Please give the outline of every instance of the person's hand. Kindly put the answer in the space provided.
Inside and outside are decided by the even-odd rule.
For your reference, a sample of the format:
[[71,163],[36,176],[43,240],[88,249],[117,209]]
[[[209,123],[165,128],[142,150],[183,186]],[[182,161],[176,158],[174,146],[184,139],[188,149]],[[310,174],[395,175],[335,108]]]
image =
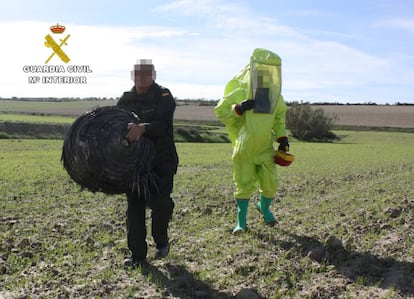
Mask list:
[[279,145],[278,149],[279,151],[288,152],[289,150],[289,146],[288,137],[284,136],[283,137],[279,137],[277,140],[278,143],[279,141]]
[[125,136],[129,142],[138,141],[145,132],[145,126],[144,124],[140,124],[134,123],[130,122],[132,123],[128,123],[127,129],[128,127],[128,132],[126,136]]
[[242,115],[245,112],[254,108],[255,106],[255,101],[253,100],[244,100],[244,101],[239,104],[238,103],[235,107],[235,110],[238,115]]

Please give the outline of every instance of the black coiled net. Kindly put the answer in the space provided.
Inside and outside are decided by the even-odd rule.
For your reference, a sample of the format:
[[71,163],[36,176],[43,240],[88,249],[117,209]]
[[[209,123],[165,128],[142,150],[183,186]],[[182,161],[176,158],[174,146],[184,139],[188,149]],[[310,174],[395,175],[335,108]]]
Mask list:
[[130,143],[124,138],[128,131],[127,125],[131,122],[138,123],[139,119],[132,113],[114,106],[98,108],[82,115],[75,120],[65,135],[61,159],[64,167],[72,179],[82,187],[94,192],[103,192],[109,194],[116,194],[130,192],[135,189],[142,196],[147,197],[151,189],[156,189],[155,178],[151,166],[154,156],[154,143],[149,139],[143,136],[136,142]]

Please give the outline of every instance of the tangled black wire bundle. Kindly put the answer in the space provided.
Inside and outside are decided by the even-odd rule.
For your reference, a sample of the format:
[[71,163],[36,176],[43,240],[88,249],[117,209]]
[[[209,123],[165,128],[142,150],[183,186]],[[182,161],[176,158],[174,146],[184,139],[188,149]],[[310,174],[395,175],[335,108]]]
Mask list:
[[116,194],[130,192],[135,188],[140,195],[147,196],[152,188],[156,190],[155,178],[151,166],[154,156],[154,143],[149,139],[143,136],[136,142],[130,143],[124,138],[128,131],[127,125],[131,122],[138,123],[139,119],[132,113],[114,106],[98,108],[82,115],[75,120],[65,135],[61,159],[64,167],[72,179],[81,186],[95,192],[103,192],[109,194]]

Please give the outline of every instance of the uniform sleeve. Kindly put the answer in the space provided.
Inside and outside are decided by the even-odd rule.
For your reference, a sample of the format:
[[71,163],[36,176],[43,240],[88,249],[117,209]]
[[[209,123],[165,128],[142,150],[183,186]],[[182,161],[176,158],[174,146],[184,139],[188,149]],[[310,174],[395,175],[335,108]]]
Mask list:
[[132,108],[127,104],[130,102],[129,98],[131,97],[130,94],[130,92],[124,92],[123,94],[118,101],[116,105],[117,107],[122,108],[126,110],[130,110]]
[[168,89],[163,89],[160,94],[160,98],[157,106],[153,120],[145,124],[145,130],[146,128],[145,134],[150,136],[155,137],[161,136],[166,134],[173,129],[173,119],[176,106],[175,100]]
[[275,139],[279,139],[278,138],[283,136],[287,136],[286,125],[286,115],[287,107],[285,103],[282,95],[280,95],[278,101],[276,108],[274,120],[273,125],[273,129],[275,137]]

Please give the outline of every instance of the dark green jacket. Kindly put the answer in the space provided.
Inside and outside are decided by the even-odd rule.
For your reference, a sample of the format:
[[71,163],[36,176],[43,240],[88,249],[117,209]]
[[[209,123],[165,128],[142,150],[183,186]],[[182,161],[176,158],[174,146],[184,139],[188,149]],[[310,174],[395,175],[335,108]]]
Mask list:
[[154,142],[156,150],[156,155],[154,163],[159,165],[168,164],[177,169],[178,158],[174,141],[173,126],[173,117],[176,105],[175,101],[169,90],[159,85],[154,82],[147,93],[143,95],[138,95],[134,87],[129,91],[123,93],[117,104],[118,107],[134,112],[139,118],[141,123],[145,123],[146,131],[144,135],[149,138]]

